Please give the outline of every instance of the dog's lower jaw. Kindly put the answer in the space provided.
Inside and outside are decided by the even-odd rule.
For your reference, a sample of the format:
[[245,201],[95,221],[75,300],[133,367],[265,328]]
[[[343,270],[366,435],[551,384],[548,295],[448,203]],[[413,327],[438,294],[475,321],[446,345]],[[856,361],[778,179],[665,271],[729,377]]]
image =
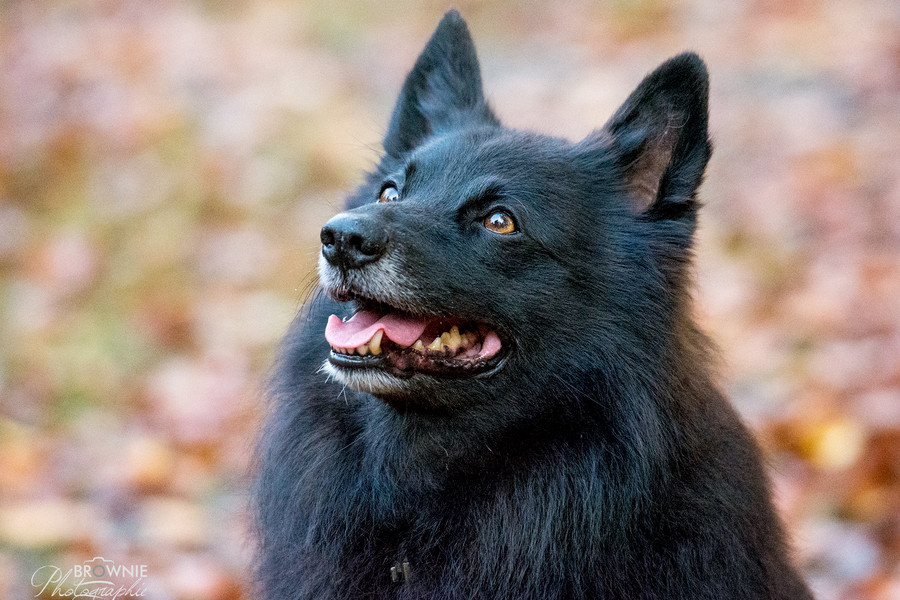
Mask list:
[[406,379],[381,371],[370,369],[347,369],[339,367],[326,360],[320,370],[330,378],[347,387],[357,391],[368,393],[378,396],[392,396],[402,394],[410,390],[410,382]]

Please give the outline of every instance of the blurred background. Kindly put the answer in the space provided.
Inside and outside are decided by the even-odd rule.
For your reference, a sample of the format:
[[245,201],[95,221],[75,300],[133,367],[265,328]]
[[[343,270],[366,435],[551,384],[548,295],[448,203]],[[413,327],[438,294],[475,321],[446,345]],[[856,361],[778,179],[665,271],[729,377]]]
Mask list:
[[[319,228],[378,156],[378,144],[403,77],[447,7],[443,2],[228,1],[0,1],[0,598],[52,597],[54,588],[33,587],[32,574],[45,564],[67,569],[99,555],[116,563],[145,565],[147,599],[249,599],[246,501],[252,448],[263,407],[260,388],[280,337],[314,285]],[[789,524],[803,569],[821,599],[900,599],[900,4],[894,0],[746,0],[495,2],[456,1],[478,44],[488,98],[506,124],[577,139],[600,126],[646,73],[674,53],[693,48],[707,60],[712,75],[711,126],[716,148],[701,195],[706,204],[697,246],[697,315],[722,348],[724,385],[768,452],[779,506]]]

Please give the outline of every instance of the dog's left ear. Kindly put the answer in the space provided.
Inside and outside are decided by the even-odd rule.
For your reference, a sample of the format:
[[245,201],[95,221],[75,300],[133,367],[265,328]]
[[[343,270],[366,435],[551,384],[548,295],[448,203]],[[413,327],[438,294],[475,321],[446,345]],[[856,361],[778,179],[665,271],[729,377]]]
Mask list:
[[695,53],[684,53],[667,61],[646,77],[602,129],[588,138],[611,148],[618,167],[624,178],[625,186],[634,210],[650,220],[676,219],[693,214],[696,208],[695,197],[711,153],[711,144],[708,137],[708,77],[705,64]]
[[480,71],[475,48],[466,24],[457,11],[451,10],[445,14],[406,79],[391,117],[383,145],[389,155],[398,157],[418,146],[428,136],[478,121],[488,124],[499,124],[484,99]]

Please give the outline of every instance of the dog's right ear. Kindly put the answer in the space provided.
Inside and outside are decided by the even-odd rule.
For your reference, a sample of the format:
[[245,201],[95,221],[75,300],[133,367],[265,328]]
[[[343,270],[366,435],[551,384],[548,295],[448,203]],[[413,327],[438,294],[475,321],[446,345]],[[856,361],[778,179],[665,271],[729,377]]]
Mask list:
[[464,20],[454,9],[445,14],[406,79],[391,117],[383,145],[389,155],[399,157],[421,144],[430,135],[480,121],[486,124],[499,124],[484,99],[479,66],[474,45]]
[[696,208],[695,196],[711,153],[711,146],[708,136],[708,76],[704,63],[695,53],[684,53],[667,61],[646,77],[601,130],[589,136],[582,142],[587,148],[612,149],[634,210],[650,220],[692,219]]

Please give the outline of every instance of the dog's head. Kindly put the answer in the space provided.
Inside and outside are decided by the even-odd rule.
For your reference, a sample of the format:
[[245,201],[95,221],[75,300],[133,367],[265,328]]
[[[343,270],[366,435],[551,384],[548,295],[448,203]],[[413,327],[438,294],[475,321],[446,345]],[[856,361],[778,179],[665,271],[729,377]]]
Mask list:
[[653,330],[671,326],[684,295],[683,277],[695,223],[695,198],[710,152],[707,130],[707,74],[699,57],[688,53],[669,60],[646,78],[605,126],[578,143],[502,127],[484,99],[475,49],[463,19],[452,11],[445,16],[406,79],[390,121],[379,166],[349,200],[348,210],[332,218],[323,228],[320,278],[325,291],[348,306],[343,319],[332,315],[324,334],[333,349],[324,368],[341,383],[411,407],[450,409],[548,385],[547,377],[560,376],[627,355],[627,344],[653,338]]

